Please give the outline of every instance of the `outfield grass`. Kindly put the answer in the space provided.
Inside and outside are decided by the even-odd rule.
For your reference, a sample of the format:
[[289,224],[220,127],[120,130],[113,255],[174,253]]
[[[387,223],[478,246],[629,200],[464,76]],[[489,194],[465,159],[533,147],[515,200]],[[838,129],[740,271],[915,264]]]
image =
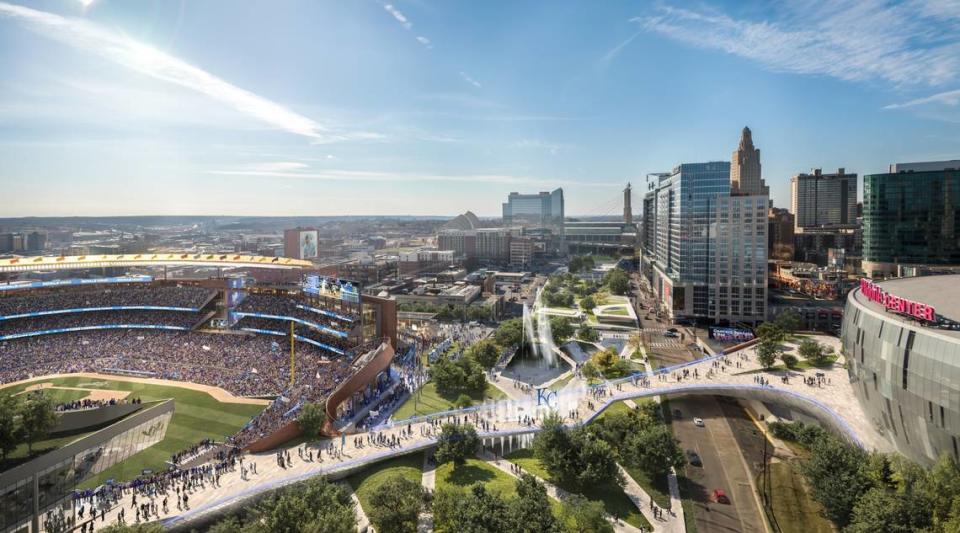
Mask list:
[[620,487],[612,484],[606,484],[581,492],[565,484],[555,483],[538,459],[534,457],[532,450],[526,449],[520,449],[506,456],[508,460],[519,465],[529,473],[556,484],[560,488],[570,493],[580,494],[588,500],[602,503],[606,512],[619,517],[631,525],[638,528],[642,527],[649,531],[653,528],[650,524]]
[[358,473],[352,475],[346,480],[355,491],[362,507],[368,514],[372,509],[370,498],[374,490],[381,486],[389,478],[397,474],[420,485],[422,477],[423,453],[415,453],[380,462]]
[[175,402],[175,411],[163,440],[86,481],[80,488],[94,487],[111,478],[120,481],[130,480],[139,475],[143,469],[166,470],[166,462],[173,453],[184,449],[206,438],[221,440],[233,434],[266,406],[260,405],[219,402],[207,393],[174,386],[156,385],[125,381],[116,381],[85,377],[62,377],[22,384],[4,390],[14,394],[33,384],[48,381],[56,385],[94,389],[130,391],[130,398],[138,398],[145,402],[173,398]]
[[[443,395],[437,390],[435,383],[428,382],[416,393],[404,402],[393,415],[393,420],[401,420],[416,416],[426,415],[450,410],[455,408],[454,403],[459,394]],[[507,398],[506,394],[492,384],[488,384],[486,391],[482,394],[468,394],[475,404],[481,403],[485,400],[499,400]]]
[[772,511],[781,530],[785,533],[829,533],[833,531],[832,525],[822,514],[822,507],[809,494],[805,489],[802,476],[790,461],[770,463],[772,490]]

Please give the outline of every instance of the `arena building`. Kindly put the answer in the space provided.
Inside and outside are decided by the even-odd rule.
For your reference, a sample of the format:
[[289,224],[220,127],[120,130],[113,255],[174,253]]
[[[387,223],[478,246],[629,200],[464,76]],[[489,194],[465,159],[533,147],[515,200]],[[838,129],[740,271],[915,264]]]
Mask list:
[[871,422],[905,456],[922,463],[930,463],[946,452],[960,461],[960,302],[956,288],[960,282],[960,275],[902,278],[876,283],[865,279],[848,295],[842,323],[842,346],[849,365],[848,372],[856,394]]

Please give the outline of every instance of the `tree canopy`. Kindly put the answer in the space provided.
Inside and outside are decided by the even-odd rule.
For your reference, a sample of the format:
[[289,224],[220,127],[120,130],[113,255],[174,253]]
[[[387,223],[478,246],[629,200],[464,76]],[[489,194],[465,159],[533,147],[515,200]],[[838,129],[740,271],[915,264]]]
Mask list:
[[325,404],[322,402],[305,402],[300,409],[297,418],[297,422],[304,436],[311,438],[318,436],[326,420]]
[[425,505],[426,494],[422,484],[406,478],[399,474],[393,474],[373,490],[369,499],[371,509],[366,510],[368,517],[378,532],[383,533],[413,533],[417,531],[419,513]]
[[485,369],[489,369],[493,367],[499,359],[500,354],[500,350],[494,341],[490,339],[483,339],[466,349],[465,355],[471,357]]
[[582,428],[571,430],[564,427],[562,420],[557,414],[549,414],[543,421],[541,431],[535,436],[533,444],[534,453],[554,480],[562,484],[569,484],[580,487],[588,487],[603,483],[615,482],[619,485],[623,481],[616,464],[616,459],[612,448],[606,441],[596,438],[586,430]]
[[627,295],[630,290],[630,278],[627,272],[620,268],[614,268],[604,276],[604,284],[611,293],[618,295]]
[[474,427],[469,424],[459,424],[447,423],[442,426],[441,433],[439,437],[435,457],[439,463],[453,462],[456,466],[463,465],[467,459],[475,454],[480,444],[480,440]]
[[440,392],[444,394],[455,394],[463,392],[469,392],[480,393],[487,389],[487,383],[483,367],[468,355],[464,355],[455,361],[445,356],[438,359],[430,368],[431,377]]

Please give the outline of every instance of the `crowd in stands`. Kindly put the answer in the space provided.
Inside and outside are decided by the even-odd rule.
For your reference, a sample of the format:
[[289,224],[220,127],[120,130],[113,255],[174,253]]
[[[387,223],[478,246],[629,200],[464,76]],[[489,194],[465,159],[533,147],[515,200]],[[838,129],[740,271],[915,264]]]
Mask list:
[[44,311],[90,307],[136,305],[143,305],[200,308],[214,293],[210,289],[192,286],[160,286],[153,284],[86,287],[79,288],[63,287],[46,293],[32,292],[20,295],[0,295],[0,316],[14,315]]
[[[345,352],[349,350],[354,342],[349,339],[329,334],[301,324],[295,324],[294,329],[296,335],[302,336],[333,347]],[[238,328],[249,328],[272,331],[278,331],[287,335],[289,334],[290,321],[252,317],[245,317],[240,320],[237,325]]]
[[[353,307],[344,305],[330,305],[325,299],[309,300],[296,297],[268,294],[253,293],[246,296],[236,310],[242,312],[252,312],[293,317],[330,326],[336,329],[349,329],[352,323],[359,321],[359,316]],[[349,320],[342,320],[332,316],[298,308],[298,304],[327,311]]]
[[18,333],[55,329],[117,324],[156,325],[161,325],[190,328],[200,319],[198,313],[173,311],[136,310],[138,311],[109,311],[87,312],[41,316],[0,321],[0,336]]
[[91,409],[109,406],[126,404],[137,405],[141,404],[140,398],[128,398],[120,399],[112,398],[110,399],[98,399],[100,400],[84,399],[76,400],[59,404],[55,407],[55,411],[62,412]]

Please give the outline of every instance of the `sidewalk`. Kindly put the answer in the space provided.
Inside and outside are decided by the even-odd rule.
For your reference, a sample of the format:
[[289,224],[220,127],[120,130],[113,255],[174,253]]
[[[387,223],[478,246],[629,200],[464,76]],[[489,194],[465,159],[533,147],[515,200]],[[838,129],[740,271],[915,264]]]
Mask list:
[[[431,493],[435,490],[436,470],[436,466],[428,461],[429,453],[424,453],[423,472],[421,479],[421,483],[424,489]],[[425,533],[433,530],[433,519],[431,511],[420,512],[418,523],[418,533]]]

